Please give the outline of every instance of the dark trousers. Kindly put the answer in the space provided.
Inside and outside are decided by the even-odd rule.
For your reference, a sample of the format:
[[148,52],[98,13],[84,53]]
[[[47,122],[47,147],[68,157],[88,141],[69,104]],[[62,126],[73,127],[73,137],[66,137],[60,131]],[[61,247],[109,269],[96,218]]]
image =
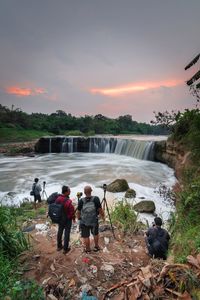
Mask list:
[[67,250],[69,247],[70,234],[72,222],[72,220],[67,220],[65,224],[60,224],[58,225],[57,240],[57,247],[60,248],[62,247],[62,240],[63,230],[64,232],[64,247],[63,245],[64,250]]

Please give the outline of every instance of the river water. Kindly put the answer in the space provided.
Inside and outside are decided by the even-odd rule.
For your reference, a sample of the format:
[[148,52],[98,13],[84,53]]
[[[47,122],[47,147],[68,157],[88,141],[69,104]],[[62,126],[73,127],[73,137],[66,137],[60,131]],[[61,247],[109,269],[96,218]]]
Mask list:
[[[71,198],[77,201],[76,196],[77,192],[82,192],[85,185],[91,185],[93,189],[93,194],[98,195],[102,200],[103,196],[103,191],[101,187],[104,183],[108,184],[117,178],[125,178],[128,182],[130,187],[135,189],[137,195],[135,200],[129,200],[137,203],[143,198],[154,201],[156,206],[156,213],[164,219],[168,218],[169,212],[173,209],[170,204],[165,202],[155,190],[162,184],[171,187],[175,184],[176,180],[172,169],[163,164],[150,161],[136,159],[128,156],[104,153],[48,153],[50,154],[37,155],[34,157],[10,157],[0,156],[0,200],[3,205],[19,205],[25,198],[31,200],[30,192],[34,178],[37,177],[40,179],[40,183],[46,182],[45,189],[44,198],[51,193],[56,191],[60,192],[62,185],[69,185],[71,188]],[[124,193],[119,193],[115,194],[107,192],[106,197],[110,204],[124,197]],[[141,220],[147,218],[149,221],[153,220],[153,216],[145,214],[141,214]],[[6,194],[11,191],[11,197]]]

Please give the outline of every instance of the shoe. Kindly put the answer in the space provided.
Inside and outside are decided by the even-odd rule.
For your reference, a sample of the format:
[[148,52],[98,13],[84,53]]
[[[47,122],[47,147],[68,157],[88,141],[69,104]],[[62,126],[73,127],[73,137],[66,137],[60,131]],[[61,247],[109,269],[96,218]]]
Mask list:
[[71,249],[70,246],[67,250],[63,250],[63,254],[67,254]]
[[61,251],[63,249],[62,245],[61,247],[57,247],[57,251]]
[[93,251],[97,252],[101,250],[101,249],[98,245],[97,247],[95,246],[93,250]]

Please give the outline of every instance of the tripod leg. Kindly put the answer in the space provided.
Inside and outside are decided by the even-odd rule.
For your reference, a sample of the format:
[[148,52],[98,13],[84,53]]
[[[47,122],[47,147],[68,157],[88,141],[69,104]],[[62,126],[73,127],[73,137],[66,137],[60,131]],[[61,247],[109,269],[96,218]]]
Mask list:
[[108,215],[111,226],[112,231],[114,239],[115,238],[116,239],[113,226],[112,223],[109,210],[108,205],[106,199],[104,199],[104,203],[105,203]]

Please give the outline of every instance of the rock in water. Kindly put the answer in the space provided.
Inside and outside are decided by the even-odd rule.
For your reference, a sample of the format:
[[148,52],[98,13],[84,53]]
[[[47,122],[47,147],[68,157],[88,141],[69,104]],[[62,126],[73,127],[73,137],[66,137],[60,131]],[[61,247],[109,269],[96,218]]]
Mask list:
[[149,200],[145,200],[141,201],[138,203],[134,205],[134,210],[141,213],[154,213],[156,208],[155,205],[155,203],[153,201]]
[[127,191],[129,188],[127,181],[124,179],[117,179],[111,183],[107,186],[107,191],[112,192],[114,193]]
[[136,196],[136,191],[132,189],[128,189],[125,194],[125,198],[135,198]]

